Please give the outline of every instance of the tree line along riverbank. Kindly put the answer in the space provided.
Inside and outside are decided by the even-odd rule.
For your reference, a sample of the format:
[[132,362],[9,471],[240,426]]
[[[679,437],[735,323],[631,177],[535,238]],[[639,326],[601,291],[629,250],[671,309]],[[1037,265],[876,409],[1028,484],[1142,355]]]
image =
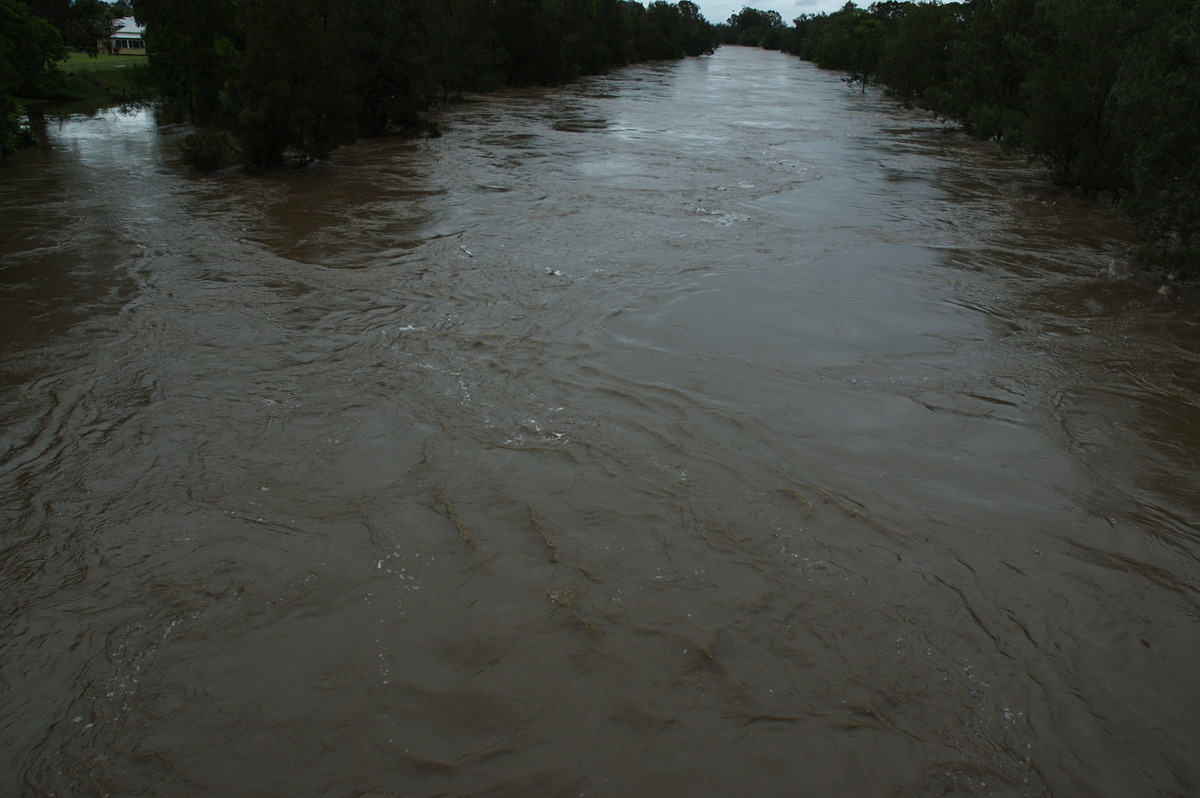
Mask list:
[[722,32],[723,41],[777,49],[844,73],[848,82],[864,91],[875,84],[906,105],[924,108],[982,138],[992,139],[1045,163],[1055,181],[1088,195],[1118,203],[1139,233],[1141,263],[1168,279],[1200,279],[1200,4],[1192,0],[969,0],[959,3],[885,1],[861,9],[851,2],[832,14],[804,15],[785,25],[776,13],[744,8]]
[[[150,81],[162,101],[177,108],[202,130],[185,141],[185,160],[201,171],[240,161],[249,169],[265,169],[327,158],[334,149],[359,137],[389,133],[427,134],[436,132],[423,113],[441,102],[467,91],[485,91],[508,85],[553,85],[625,64],[711,53],[716,45],[715,31],[691,1],[583,0],[321,0],[133,0],[132,11],[145,27]],[[15,96],[65,99],[64,42],[72,38],[64,21],[85,13],[55,15],[47,10],[55,0],[0,0],[0,18],[5,44],[0,70],[0,95],[4,96],[0,141],[8,153],[29,133],[21,128]],[[100,0],[59,0],[58,5],[83,6]]]
[[221,129],[195,135],[185,142],[185,159],[198,170],[210,169],[234,158],[254,170],[327,158],[333,149],[358,137],[389,133],[436,134],[423,112],[458,94],[513,85],[552,85],[628,63],[711,53],[717,43],[714,32],[694,3],[654,1],[647,6],[635,0],[351,0],[344,2],[273,0],[204,0],[184,5],[168,0],[134,0],[140,21],[145,22],[153,72],[166,99],[181,106],[195,123]]
[[184,144],[184,159],[200,172],[239,162],[253,170],[323,159],[354,138],[388,133],[437,134],[424,112],[458,94],[510,85],[553,85],[623,64],[706,54],[720,43],[751,45],[787,52],[844,74],[856,89],[879,86],[902,103],[926,109],[970,132],[1042,161],[1058,183],[1120,205],[1139,233],[1141,264],[1170,280],[1200,279],[1200,4],[1192,0],[967,0],[949,3],[884,1],[861,8],[850,2],[833,14],[800,15],[789,26],[777,12],[744,8],[719,26],[708,23],[693,2],[618,0],[248,0],[133,0],[132,10],[147,28],[148,71],[69,73],[61,67],[64,40],[80,47],[113,9],[98,0],[0,0],[0,155],[28,138],[14,96],[65,98],[73,90],[108,92],[115,99],[132,99],[153,92],[200,127]]

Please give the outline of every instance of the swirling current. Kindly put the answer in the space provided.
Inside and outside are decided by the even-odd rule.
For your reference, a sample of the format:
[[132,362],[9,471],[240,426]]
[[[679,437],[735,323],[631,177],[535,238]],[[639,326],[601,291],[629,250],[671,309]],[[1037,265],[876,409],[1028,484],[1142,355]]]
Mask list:
[[726,46],[710,57],[630,67],[568,86],[474,96],[440,111],[441,139],[361,141],[307,171],[190,178],[176,155],[186,129],[139,108],[47,117],[42,144],[0,168],[0,596],[0,793],[35,796],[784,796],[1183,796],[1200,792],[1200,526],[1200,327],[1195,304],[1127,278],[1131,236],[1113,209],[1055,190],[1037,168],[780,53]]

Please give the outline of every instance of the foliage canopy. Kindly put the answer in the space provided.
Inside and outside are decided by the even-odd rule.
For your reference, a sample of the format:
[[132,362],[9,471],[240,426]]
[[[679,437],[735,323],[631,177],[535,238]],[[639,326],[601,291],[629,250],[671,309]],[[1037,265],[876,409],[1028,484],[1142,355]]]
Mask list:
[[[183,105],[194,122],[228,130],[233,150],[248,168],[260,169],[327,158],[335,148],[359,136],[390,132],[431,132],[421,113],[453,95],[505,85],[554,84],[630,62],[712,53],[716,43],[713,30],[690,0],[673,3],[655,0],[647,6],[633,0],[251,0],[134,0],[135,15],[147,27],[146,40],[152,68],[164,96]],[[213,135],[189,144],[193,166],[215,166]]]
[[1141,235],[1144,263],[1170,278],[1200,278],[1200,4],[1192,0],[970,0],[954,3],[884,1],[862,9],[850,2],[834,14],[802,15],[784,32],[782,49],[826,68],[844,71],[853,85],[879,84],[904,103],[924,107],[978,135],[1031,154],[1049,166],[1056,180],[1092,196],[1107,193],[1123,206]]

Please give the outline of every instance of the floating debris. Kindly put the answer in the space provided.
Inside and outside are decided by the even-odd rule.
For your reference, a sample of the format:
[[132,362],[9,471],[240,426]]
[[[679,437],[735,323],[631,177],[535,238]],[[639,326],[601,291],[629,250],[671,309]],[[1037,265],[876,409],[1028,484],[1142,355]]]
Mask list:
[[777,490],[782,494],[803,503],[807,507],[809,511],[815,510],[814,506],[810,500],[802,494],[789,488],[781,488]]
[[476,537],[474,531],[461,520],[454,506],[448,498],[441,497],[440,500],[448,516],[457,528],[461,536],[468,545],[473,549],[476,547]]
[[578,605],[578,593],[573,588],[562,586],[547,589],[546,594],[549,599],[560,606],[569,609],[576,609]]
[[549,552],[549,558],[550,562],[557,562],[558,559],[556,546],[547,529],[542,523],[536,510],[531,503],[528,508],[531,524],[545,545]]

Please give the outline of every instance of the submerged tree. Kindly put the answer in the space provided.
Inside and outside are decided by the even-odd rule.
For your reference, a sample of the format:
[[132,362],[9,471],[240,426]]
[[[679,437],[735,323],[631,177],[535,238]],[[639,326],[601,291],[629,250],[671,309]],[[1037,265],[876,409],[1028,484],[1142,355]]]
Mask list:
[[909,7],[897,3],[889,31],[881,43],[877,66],[877,79],[888,87],[891,93],[907,105],[916,103],[929,91],[945,85],[951,74],[951,59],[959,31],[959,5],[944,5],[933,3],[922,3]]
[[1136,28],[1118,72],[1104,113],[1117,149],[1122,155],[1124,203],[1145,242],[1144,261],[1174,276],[1200,277],[1200,4],[1187,0],[1153,0],[1141,9],[1145,16],[1135,19]]
[[192,122],[208,123],[216,121],[222,104],[221,92],[234,71],[234,60],[239,50],[238,31],[235,21],[236,0],[193,0],[186,4],[168,0],[135,0],[134,8],[137,19],[146,27],[144,37],[155,82],[166,99],[182,104]]
[[348,21],[341,12],[343,6],[326,0],[293,0],[285,5],[273,0],[244,0],[237,5],[237,29],[242,32],[241,49],[232,55],[232,76],[226,81],[222,96],[227,126],[239,142],[244,162],[255,169],[282,166],[287,155],[297,164],[328,157],[332,150],[356,137],[360,98],[354,93],[355,73],[343,45],[347,39],[344,28]]

